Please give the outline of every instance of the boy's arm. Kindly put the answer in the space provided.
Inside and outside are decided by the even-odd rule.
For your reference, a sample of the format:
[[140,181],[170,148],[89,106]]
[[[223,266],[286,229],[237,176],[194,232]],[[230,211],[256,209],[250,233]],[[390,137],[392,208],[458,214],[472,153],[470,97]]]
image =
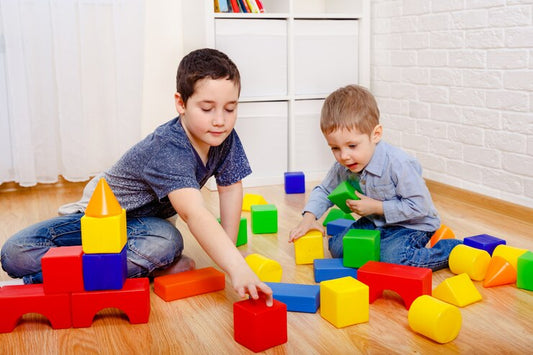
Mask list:
[[230,276],[232,284],[239,296],[243,297],[248,293],[252,298],[256,299],[259,297],[258,290],[267,296],[267,305],[272,305],[272,290],[258,278],[248,265],[232,241],[227,235],[222,227],[207,209],[199,190],[192,188],[184,188],[178,190],[172,191],[168,196],[173,206],[179,215],[187,224],[191,232],[208,255]]
[[240,182],[227,186],[217,186],[219,195],[220,215],[222,226],[232,241],[236,243],[238,235],[242,206],[243,192],[241,180]]

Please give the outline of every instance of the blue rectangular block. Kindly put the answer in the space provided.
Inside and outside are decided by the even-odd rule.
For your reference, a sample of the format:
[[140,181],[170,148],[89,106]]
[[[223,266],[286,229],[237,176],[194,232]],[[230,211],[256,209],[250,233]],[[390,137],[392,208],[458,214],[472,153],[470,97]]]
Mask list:
[[305,193],[305,176],[303,172],[299,171],[299,172],[284,172],[285,190],[286,194]]
[[315,259],[313,267],[315,279],[315,282],[319,283],[319,282],[343,277],[350,276],[357,279],[357,269],[343,266],[343,258],[333,258],[331,259]]
[[480,234],[482,235],[478,235],[464,238],[464,245],[483,250],[487,251],[491,255],[496,247],[501,244],[505,245],[506,241],[502,239],[485,234]]
[[287,305],[287,311],[311,313],[315,313],[319,307],[320,303],[320,286],[318,285],[295,284],[271,282],[265,282],[273,291],[273,298]]
[[327,223],[326,228],[327,235],[333,236],[338,234],[342,232],[349,227],[355,222],[353,219],[348,219],[340,218],[342,219],[337,219]]
[[84,284],[85,291],[107,290],[121,290],[127,277],[127,246],[125,246],[120,253],[109,253],[87,254],[82,254],[82,261]]

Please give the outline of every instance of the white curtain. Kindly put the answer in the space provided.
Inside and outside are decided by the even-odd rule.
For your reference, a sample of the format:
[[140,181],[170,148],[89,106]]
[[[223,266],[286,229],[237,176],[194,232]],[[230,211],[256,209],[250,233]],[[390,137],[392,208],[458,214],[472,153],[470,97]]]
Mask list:
[[0,182],[15,181],[26,187],[41,182],[56,182],[59,174],[71,181],[82,181],[110,167],[125,150],[140,139],[141,127],[144,42],[144,0],[0,0]]

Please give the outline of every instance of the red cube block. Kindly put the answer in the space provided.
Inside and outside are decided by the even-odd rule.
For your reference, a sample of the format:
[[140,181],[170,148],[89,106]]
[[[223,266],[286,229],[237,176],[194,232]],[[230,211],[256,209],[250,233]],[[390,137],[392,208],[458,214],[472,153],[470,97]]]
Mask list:
[[82,268],[82,254],[83,256],[82,246],[67,246],[63,247],[56,247],[50,248],[42,258],[41,261],[43,280],[44,292],[48,294],[59,293],[68,293],[84,291],[84,286]]
[[271,308],[267,306],[264,297],[257,300],[252,299],[236,302],[233,307],[234,317],[234,337],[235,341],[255,352],[259,352],[275,346],[283,344],[287,342],[287,308],[284,303],[274,300]]

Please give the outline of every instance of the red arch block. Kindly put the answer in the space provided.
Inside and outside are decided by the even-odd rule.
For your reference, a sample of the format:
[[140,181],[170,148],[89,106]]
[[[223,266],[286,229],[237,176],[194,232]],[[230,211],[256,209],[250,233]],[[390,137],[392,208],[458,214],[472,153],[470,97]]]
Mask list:
[[125,280],[124,287],[120,290],[93,291],[72,293],[72,325],[75,327],[90,327],[96,314],[103,309],[108,308],[116,308],[121,310],[128,316],[130,323],[135,324],[148,322],[150,310],[149,287],[149,282],[148,278],[134,278]]
[[0,333],[4,333],[13,331],[17,324],[19,319],[25,314],[30,313],[37,313],[43,315],[50,321],[52,328],[57,329],[71,328],[71,305],[70,294],[66,293],[45,294],[44,289],[42,284],[29,284],[27,285],[7,286],[0,288]]
[[418,297],[422,295],[432,295],[432,269],[388,263],[369,261],[357,270],[357,279],[369,286],[369,302],[373,303],[377,298],[381,297],[384,290],[392,290],[399,294],[402,298],[407,309],[409,309],[413,301]]

